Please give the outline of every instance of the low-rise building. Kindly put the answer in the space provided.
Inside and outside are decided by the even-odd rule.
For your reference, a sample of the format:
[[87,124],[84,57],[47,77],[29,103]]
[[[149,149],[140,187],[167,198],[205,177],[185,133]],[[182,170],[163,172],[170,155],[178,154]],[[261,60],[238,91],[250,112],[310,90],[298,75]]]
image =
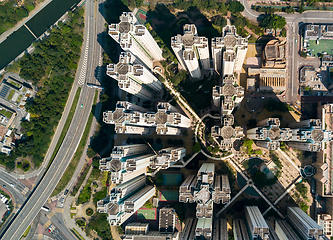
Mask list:
[[286,87],[287,70],[284,68],[248,68],[248,76],[252,78],[254,77],[258,79],[260,92],[261,91],[271,91],[276,92],[285,91]]

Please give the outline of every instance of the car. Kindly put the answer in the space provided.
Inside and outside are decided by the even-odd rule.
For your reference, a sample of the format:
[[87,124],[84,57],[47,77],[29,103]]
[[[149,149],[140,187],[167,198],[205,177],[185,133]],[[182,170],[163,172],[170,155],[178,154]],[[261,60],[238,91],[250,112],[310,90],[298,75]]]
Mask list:
[[68,189],[66,189],[64,193],[65,197],[67,195],[68,191]]
[[287,96],[285,95],[281,96],[284,98]]
[[295,43],[297,43],[297,39],[295,39]]
[[83,108],[83,104],[81,104],[81,108]]
[[261,99],[265,99],[265,97],[261,97]]

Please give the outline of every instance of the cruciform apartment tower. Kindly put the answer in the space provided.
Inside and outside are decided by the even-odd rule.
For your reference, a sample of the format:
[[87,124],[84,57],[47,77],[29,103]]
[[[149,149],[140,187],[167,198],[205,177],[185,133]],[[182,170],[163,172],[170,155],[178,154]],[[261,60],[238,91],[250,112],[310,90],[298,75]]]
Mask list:
[[212,52],[213,64],[216,71],[222,76],[227,75],[233,75],[235,72],[240,73],[241,71],[248,47],[248,42],[247,38],[243,38],[236,33],[236,27],[228,25],[223,28],[222,33],[222,37],[216,37],[212,39]]
[[124,51],[132,53],[135,57],[144,63],[148,68],[153,69],[154,63],[156,61],[160,61],[163,59],[162,55],[162,51],[154,39],[144,25],[140,24],[138,20],[135,17],[132,12],[124,12],[120,17],[120,22],[109,25],[109,35],[118,43]]
[[147,174],[147,168],[149,167],[154,170],[157,169],[166,169],[170,167],[179,161],[182,161],[186,154],[186,149],[183,147],[172,147],[161,149],[160,151],[156,152],[151,151],[147,144],[129,144],[131,145],[115,146],[112,151],[110,157],[101,159],[99,163],[99,169],[102,171],[111,171],[111,181],[116,184],[120,183],[125,182],[142,174]]
[[108,124],[115,124],[115,130],[118,135],[119,133],[126,134],[138,134],[143,135],[151,133],[150,129],[155,128],[158,135],[179,135],[181,132],[181,128],[188,128],[191,124],[190,119],[186,117],[182,114],[176,111],[177,109],[168,103],[160,102],[157,105],[157,112],[155,113],[148,112],[142,108],[124,101],[118,101],[116,107],[115,111],[107,111],[103,113],[103,121]]
[[178,34],[178,35],[171,38],[171,46],[179,62],[185,70],[189,71],[192,78],[201,78],[201,69],[210,69],[210,61],[208,43],[208,39],[205,37],[199,37],[197,33],[197,27],[193,24],[185,24],[183,28],[184,34],[182,35]]
[[215,175],[215,165],[212,163],[203,163],[198,171],[197,175],[189,175],[181,185],[179,188],[179,202],[188,203],[186,202],[192,203],[197,202],[196,212],[196,216],[198,219],[195,232],[196,232],[196,238],[211,239],[212,234],[213,218],[213,203],[218,204],[225,204],[229,202],[231,198],[231,192],[230,187],[229,180],[227,175]]
[[152,99],[153,96],[152,91],[160,92],[162,89],[162,85],[160,81],[141,63],[135,57],[132,53],[128,52],[122,52],[119,58],[119,62],[116,64],[111,64],[107,65],[107,75],[113,78],[118,81],[118,87],[124,91],[143,99]]
[[332,134],[330,130],[322,129],[321,119],[311,119],[293,123],[288,126],[291,128],[280,128],[280,120],[277,118],[269,118],[258,122],[257,127],[247,130],[247,138],[255,140],[256,145],[266,148],[270,150],[277,150],[280,146],[280,142],[283,141],[288,142],[288,146],[305,151],[317,152],[321,151],[324,147],[324,142],[329,142],[332,138]]

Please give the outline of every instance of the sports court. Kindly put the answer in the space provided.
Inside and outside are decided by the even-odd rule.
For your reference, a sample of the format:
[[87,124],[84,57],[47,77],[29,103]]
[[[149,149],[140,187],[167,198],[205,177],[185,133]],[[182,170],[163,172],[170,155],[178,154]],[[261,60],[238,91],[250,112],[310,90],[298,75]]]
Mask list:
[[155,209],[140,208],[137,212],[137,219],[140,220],[156,220],[156,209],[154,208]]
[[135,16],[140,23],[144,25],[148,20],[147,13],[144,11],[140,9],[139,9],[136,14]]
[[313,49],[312,53],[316,56],[319,56],[316,54],[320,53],[327,52],[327,54],[333,55],[333,40],[324,39],[320,39],[319,42],[319,44],[316,44],[316,40],[310,40],[308,41],[309,47],[307,47],[308,50]]
[[162,201],[178,201],[179,199],[179,193],[178,191],[166,190],[161,190],[159,193],[159,200]]
[[180,186],[183,180],[182,175],[181,173],[164,173],[163,176],[164,178],[162,184],[164,186]]

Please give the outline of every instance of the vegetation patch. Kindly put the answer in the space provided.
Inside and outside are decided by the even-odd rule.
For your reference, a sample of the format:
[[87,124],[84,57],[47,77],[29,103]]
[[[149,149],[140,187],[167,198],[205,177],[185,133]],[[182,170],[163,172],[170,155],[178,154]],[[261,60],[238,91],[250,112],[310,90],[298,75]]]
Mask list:
[[[33,157],[33,164],[37,167],[42,163],[55,129],[61,117],[70,90],[74,79],[78,61],[80,57],[83,35],[84,17],[84,9],[78,8],[73,12],[69,12],[69,21],[65,24],[59,22],[59,28],[56,27],[50,30],[50,35],[42,40],[35,43],[35,51],[31,54],[26,54],[18,61],[13,64],[20,67],[20,77],[31,81],[39,88],[37,96],[31,101],[26,103],[26,109],[31,115],[30,121],[23,121],[21,124],[24,136],[21,140],[16,142],[16,146],[9,156],[5,154],[0,154],[0,164],[4,165],[9,169],[13,169],[15,166],[14,160],[19,157],[28,155]],[[52,74],[48,77],[52,68]],[[16,15],[12,13],[11,17]]]
[[0,34],[15,26],[15,24],[21,20],[29,15],[29,12],[33,10],[38,1],[36,0],[26,0],[21,2],[20,1],[21,5],[20,6],[16,6],[18,5],[12,1],[5,1],[1,3],[0,4]]
[[23,234],[22,237],[27,237],[28,234],[31,228],[31,226],[30,224]]
[[82,190],[78,197],[78,201],[77,199],[78,204],[82,204],[86,202],[89,202],[91,197],[91,192],[92,194],[91,188],[89,182],[90,181],[88,181],[84,188]]
[[13,113],[5,110],[6,109],[1,109],[3,110],[0,110],[0,113],[9,119],[11,118],[12,114]]
[[85,227],[86,226],[86,222],[81,219],[77,219],[76,222],[79,227]]
[[86,165],[80,175],[75,186],[74,187],[71,193],[72,196],[75,196],[76,195],[84,180],[85,179],[88,172],[90,168],[88,165]]
[[49,164],[50,165],[58,152],[59,149],[66,135],[73,117],[75,112],[76,107],[78,102],[81,90],[80,86],[79,88],[78,88],[73,101],[70,111],[68,115],[62,131],[57,143],[57,144],[53,153],[50,161]]
[[100,237],[104,240],[113,240],[109,223],[107,219],[107,214],[105,213],[100,213],[96,212],[92,217],[86,227],[86,232],[88,235],[91,230],[95,230]]
[[92,208],[88,208],[87,210],[86,208],[86,212],[87,216],[92,216],[94,212]]

